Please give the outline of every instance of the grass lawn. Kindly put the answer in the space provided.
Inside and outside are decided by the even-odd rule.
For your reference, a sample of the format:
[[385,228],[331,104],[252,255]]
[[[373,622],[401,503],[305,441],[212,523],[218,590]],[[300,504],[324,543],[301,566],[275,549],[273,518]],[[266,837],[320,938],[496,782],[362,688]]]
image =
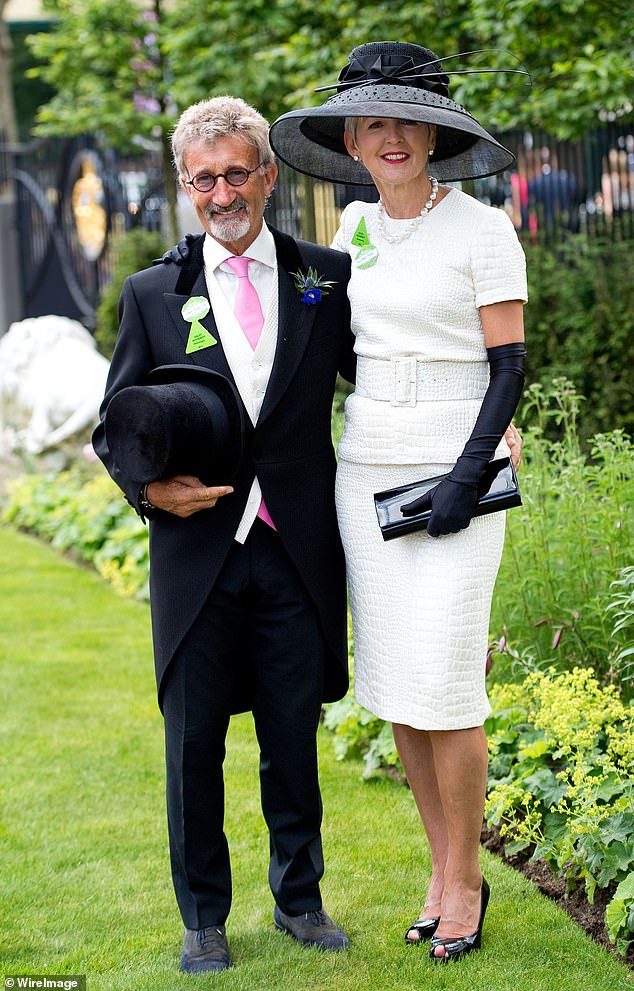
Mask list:
[[387,778],[361,783],[359,765],[335,762],[330,736],[324,731],[319,739],[325,815],[324,838],[327,868],[323,888],[325,906],[350,934],[352,950],[335,956],[303,949],[272,926],[272,901],[267,884],[267,837],[259,806],[256,745],[249,716],[235,717],[229,734],[227,763],[227,831],[233,855],[235,899],[227,930],[235,966],[225,974],[188,977],[178,972],[182,930],[169,878],[163,791],[162,726],[155,699],[147,607],[119,598],[97,575],[57,556],[49,547],[0,528],[0,648],[3,698],[1,727],[2,799],[0,881],[2,896],[2,974],[87,974],[87,991],[172,991],[213,986],[224,991],[355,991],[415,988],[484,991],[615,991],[631,987],[628,969],[596,945],[521,876],[483,851],[482,864],[493,889],[482,951],[455,965],[434,966],[423,950],[403,945],[403,931],[417,913],[428,862],[410,793]]

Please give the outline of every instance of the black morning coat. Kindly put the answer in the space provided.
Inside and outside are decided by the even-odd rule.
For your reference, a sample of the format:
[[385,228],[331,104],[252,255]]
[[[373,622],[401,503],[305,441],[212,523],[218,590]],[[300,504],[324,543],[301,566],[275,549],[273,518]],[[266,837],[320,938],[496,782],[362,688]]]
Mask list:
[[[155,665],[160,704],[162,682],[171,658],[205,602],[231,546],[256,470],[263,496],[284,545],[317,608],[328,649],[324,702],[342,698],[348,685],[345,569],[334,504],[335,457],[331,439],[331,411],[337,372],[353,381],[355,360],[347,291],[350,269],[349,256],[272,231],[278,259],[279,303],[278,337],[272,372],[256,426],[246,414],[245,457],[233,485],[235,492],[220,499],[214,507],[185,518],[157,510],[150,521],[150,591]],[[123,477],[107,446],[103,420],[109,401],[121,388],[142,383],[148,371],[160,365],[195,362],[233,379],[217,332],[212,309],[201,323],[219,342],[215,345],[186,356],[185,351],[190,327],[180,313],[188,296],[209,296],[203,272],[203,235],[190,245],[190,255],[182,265],[161,264],[132,275],[124,284],[119,306],[120,327],[93,442],[97,454],[137,512],[139,489],[146,480]],[[303,302],[290,273],[310,267],[337,284],[314,306]],[[235,711],[250,708],[247,695],[236,700]]]

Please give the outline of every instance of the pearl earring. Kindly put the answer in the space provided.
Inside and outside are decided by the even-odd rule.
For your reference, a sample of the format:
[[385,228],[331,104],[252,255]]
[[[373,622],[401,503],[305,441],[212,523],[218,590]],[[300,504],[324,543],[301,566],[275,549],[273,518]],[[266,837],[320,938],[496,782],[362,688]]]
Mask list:
[[428,153],[428,157],[432,157],[434,153],[434,148],[430,148]]
[[359,161],[359,157],[358,155],[354,155],[353,158],[354,161],[357,162]]

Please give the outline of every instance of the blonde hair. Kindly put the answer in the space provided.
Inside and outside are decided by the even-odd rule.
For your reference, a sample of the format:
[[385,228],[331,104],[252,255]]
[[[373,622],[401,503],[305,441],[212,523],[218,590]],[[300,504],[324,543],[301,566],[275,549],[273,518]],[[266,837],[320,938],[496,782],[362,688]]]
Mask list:
[[178,173],[182,174],[185,168],[184,157],[188,144],[198,140],[211,143],[220,138],[231,136],[241,137],[258,150],[260,162],[266,166],[275,160],[269,141],[269,125],[265,118],[254,108],[241,99],[229,96],[220,96],[193,104],[182,113],[172,134],[171,143],[173,158]]
[[354,140],[356,140],[356,134],[358,123],[361,118],[357,117],[346,117],[344,120],[344,127],[345,131],[349,133]]

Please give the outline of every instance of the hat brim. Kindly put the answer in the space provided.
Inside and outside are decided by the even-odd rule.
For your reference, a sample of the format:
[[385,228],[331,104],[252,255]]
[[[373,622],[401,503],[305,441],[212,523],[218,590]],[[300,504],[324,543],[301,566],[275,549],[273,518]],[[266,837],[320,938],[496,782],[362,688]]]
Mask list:
[[[149,384],[196,383],[207,387],[221,400],[227,420],[227,431],[232,441],[223,447],[222,475],[227,481],[235,477],[243,460],[245,436],[244,408],[238,390],[226,376],[207,368],[191,364],[178,363],[155,367],[146,377],[145,382]],[[217,476],[215,466],[212,470],[212,475]],[[205,484],[219,484],[208,481]],[[202,472],[209,477],[207,472]]]
[[244,455],[245,427],[243,406],[237,390],[231,381],[221,374],[199,366],[175,364],[157,367],[148,374],[142,384],[121,389],[110,401],[105,417],[106,438],[118,468],[127,477],[145,483],[176,474],[194,474],[206,485],[226,484],[238,473]]
[[514,165],[515,156],[482,127],[477,120],[458,104],[440,94],[404,85],[372,84],[352,88],[338,94],[319,107],[289,111],[273,123],[270,134],[271,145],[279,158],[297,171],[325,181],[359,185],[374,185],[370,174],[360,162],[355,162],[346,150],[343,138],[345,117],[381,117],[419,121],[435,125],[438,129],[433,161],[433,173],[440,181],[455,181],[479,178],[495,174]]

